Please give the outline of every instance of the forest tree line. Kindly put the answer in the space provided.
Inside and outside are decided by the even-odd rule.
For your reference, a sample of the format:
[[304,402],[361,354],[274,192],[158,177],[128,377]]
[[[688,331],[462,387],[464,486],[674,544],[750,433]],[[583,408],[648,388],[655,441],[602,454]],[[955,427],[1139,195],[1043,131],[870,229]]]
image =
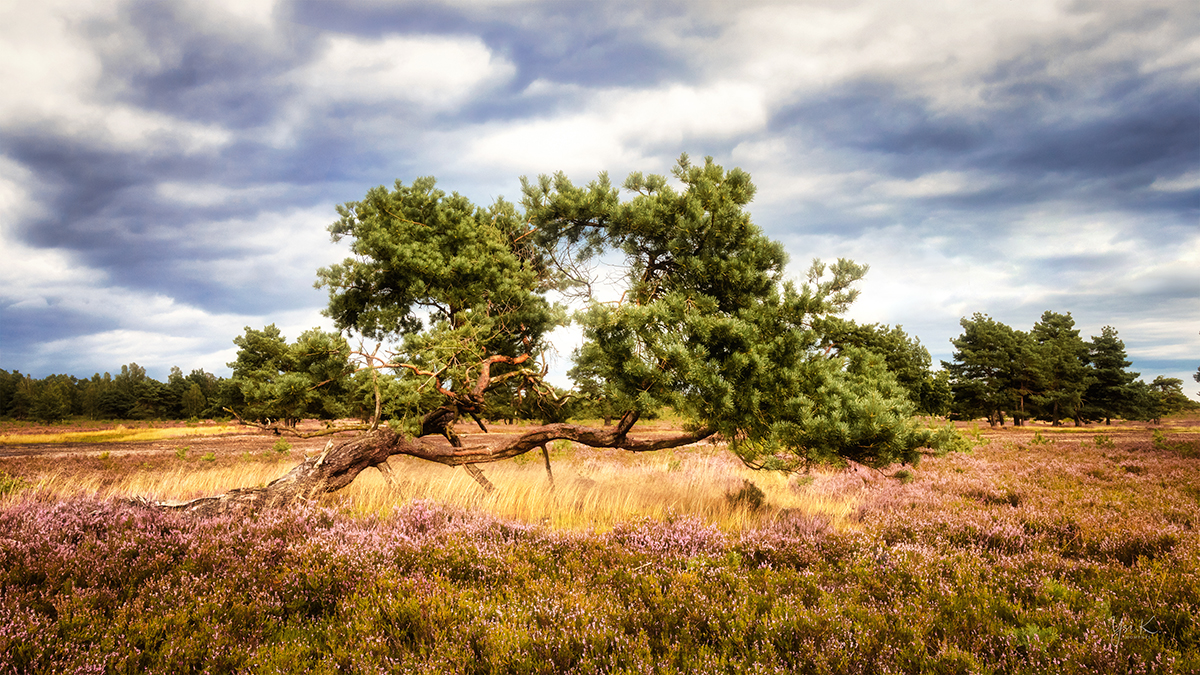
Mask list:
[[[1089,340],[1083,340],[1070,315],[1046,311],[1030,331],[1016,330],[981,313],[962,319],[963,334],[951,340],[955,348],[952,360],[933,371],[928,350],[899,326],[859,323],[834,317],[824,327],[827,353],[836,353],[851,347],[876,353],[908,394],[917,413],[958,419],[987,419],[992,425],[1021,424],[1030,419],[1081,424],[1115,419],[1152,420],[1200,407],[1184,394],[1181,379],[1159,376],[1147,384],[1133,371],[1116,329],[1107,326]],[[385,393],[381,419],[400,419],[419,405],[419,394],[406,388],[395,374],[357,369],[350,345],[341,335],[313,328],[290,344],[274,324],[259,330],[248,328],[233,341],[239,348],[229,379],[198,369],[187,375],[174,366],[164,383],[153,379],[138,363],[125,364],[115,376],[107,372],[86,378],[57,374],[40,379],[0,369],[0,417],[54,423],[70,418],[147,420],[229,418],[231,410],[244,419],[296,421],[306,419],[371,418],[376,382]],[[609,418],[613,413],[605,388],[579,357],[570,373],[575,391],[556,391],[557,406],[506,388],[492,394],[488,407],[496,418],[562,421],[569,417]]]
[[[1099,335],[1083,341],[1071,315],[1046,311],[1029,331],[1016,330],[981,313],[960,320],[965,332],[951,341],[955,348],[952,362],[941,362],[952,388],[952,414],[959,419],[986,418],[993,426],[1005,424],[1006,418],[1017,426],[1032,418],[1057,424],[1067,419],[1078,425],[1090,422],[1109,422],[1115,418],[1158,421],[1163,417],[1200,407],[1183,393],[1182,379],[1159,376],[1149,383],[1139,379],[1140,373],[1130,371],[1124,344],[1115,328],[1106,325]],[[1195,379],[1200,381],[1199,368]]]

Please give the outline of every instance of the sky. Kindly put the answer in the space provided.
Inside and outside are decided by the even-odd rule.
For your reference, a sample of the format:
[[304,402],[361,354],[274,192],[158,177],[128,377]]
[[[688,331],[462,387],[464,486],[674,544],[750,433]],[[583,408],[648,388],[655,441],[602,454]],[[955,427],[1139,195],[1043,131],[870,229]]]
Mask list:
[[[0,368],[41,376],[62,372],[85,377],[135,361],[161,380],[172,366],[227,375],[244,327],[279,326],[289,340],[312,326],[333,327],[321,313],[328,295],[313,286],[316,269],[342,260],[348,250],[328,237],[337,204],[362,198],[370,187],[427,176],[481,204],[519,197],[519,177],[563,171],[579,184],[606,170],[618,183],[631,171],[666,174],[682,152],[748,171],[759,189],[750,209],[755,222],[790,254],[789,276],[801,280],[811,260],[847,257],[871,267],[850,318],[903,326],[939,360],[950,360],[961,319],[979,312],[1026,331],[1047,311],[1071,312],[1084,340],[1113,325],[1142,377],[1177,376],[1195,399],[1200,358],[1200,16],[1191,0],[1040,1],[982,0],[524,2],[520,1],[257,0],[0,2]],[[565,372],[574,337],[565,332],[552,373]]]

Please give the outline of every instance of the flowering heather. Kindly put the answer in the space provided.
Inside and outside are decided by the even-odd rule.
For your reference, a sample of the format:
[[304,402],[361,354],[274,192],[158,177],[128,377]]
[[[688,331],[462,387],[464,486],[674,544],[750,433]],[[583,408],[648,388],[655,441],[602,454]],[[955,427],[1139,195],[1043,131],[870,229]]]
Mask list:
[[1144,431],[1097,444],[1089,435],[1040,430],[1052,443],[1031,443],[1032,432],[996,432],[974,454],[927,458],[905,483],[878,473],[859,478],[828,474],[794,484],[795,491],[855,490],[861,504],[852,522],[836,525],[827,514],[778,510],[754,529],[726,530],[689,514],[626,521],[608,529],[555,529],[413,499],[387,516],[350,516],[336,509],[311,507],[265,513],[253,519],[187,517],[115,501],[18,499],[0,505],[0,673],[370,672],[534,673],[587,672],[1042,673],[1200,673],[1200,471],[1200,460],[1178,448],[1192,437],[1176,434],[1164,450]]

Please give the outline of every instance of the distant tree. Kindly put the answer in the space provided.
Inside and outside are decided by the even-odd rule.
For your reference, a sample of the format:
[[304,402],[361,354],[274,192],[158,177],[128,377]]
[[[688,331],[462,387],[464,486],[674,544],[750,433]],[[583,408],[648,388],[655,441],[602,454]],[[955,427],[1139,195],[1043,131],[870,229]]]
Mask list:
[[98,406],[100,413],[105,417],[116,419],[152,419],[166,414],[161,396],[162,385],[148,376],[144,368],[135,363],[123,365],[119,374],[112,378],[112,384],[99,397]]
[[218,377],[201,369],[194,369],[185,377],[190,386],[194,385],[199,387],[208,405],[198,413],[198,417],[206,417],[221,416],[224,407],[228,407],[232,402],[222,402],[221,395],[222,387],[226,380]]
[[15,370],[11,372],[0,369],[0,416],[12,416],[11,408],[14,396],[23,377],[20,372]]
[[198,417],[207,409],[208,405],[207,397],[205,396],[201,387],[195,383],[189,383],[188,388],[181,398],[181,407],[183,415],[188,418],[193,418]]
[[178,366],[172,366],[169,372],[167,380],[163,385],[161,392],[161,398],[164,409],[164,416],[173,419],[182,419],[190,416],[184,413],[183,398],[190,389],[192,383],[187,380]]
[[1116,328],[1105,326],[1100,337],[1093,336],[1088,345],[1086,360],[1090,368],[1090,382],[1084,395],[1084,415],[1091,419],[1104,419],[1106,425],[1111,424],[1112,417],[1129,417],[1136,416],[1137,395],[1133,384],[1140,375],[1126,370],[1133,363],[1126,359],[1125,345],[1119,338]]
[[17,419],[29,419],[33,414],[38,394],[37,382],[29,375],[22,375],[18,372],[14,371],[15,380],[10,398],[7,412],[8,416]]
[[1072,418],[1077,426],[1082,423],[1083,399],[1092,379],[1085,363],[1089,349],[1080,336],[1070,312],[1063,314],[1046,311],[1029,334],[1037,346],[1042,384],[1041,390],[1032,398],[1039,405],[1039,417],[1058,425],[1061,419]]
[[37,383],[32,409],[32,415],[36,420],[45,424],[53,424],[64,420],[71,416],[72,408],[71,394],[74,384],[71,377],[64,375],[52,375]]
[[580,399],[580,409],[584,414],[601,419],[604,427],[611,426],[613,419],[622,413],[620,404],[616,399],[616,393],[600,375],[602,355],[588,344],[574,352],[574,365],[567,373],[575,385],[574,390]]
[[975,313],[971,319],[964,318],[959,322],[965,330],[961,336],[950,341],[956,348],[952,362],[942,362],[943,367],[949,374],[954,399],[953,410],[957,417],[969,419],[985,416],[992,426],[1003,425],[1005,413],[1013,404],[1014,359],[1020,355],[1026,335],[984,314]]
[[1007,386],[1009,405],[1009,413],[1012,418],[1015,426],[1022,426],[1035,415],[1034,397],[1044,388],[1045,378],[1043,370],[1044,358],[1031,334],[1023,331],[1013,331],[1014,340],[1012,346],[1007,376]]
[[952,397],[947,376],[940,379],[930,370],[931,360],[929,352],[920,342],[919,338],[910,336],[899,326],[892,327],[880,324],[861,325],[837,316],[825,318],[819,328],[825,337],[823,347],[839,351],[848,346],[858,347],[879,355],[904,389],[920,414],[939,415],[948,411]]
[[1159,424],[1163,418],[1196,408],[1196,404],[1185,396],[1182,391],[1183,379],[1158,376],[1148,386],[1150,394],[1150,419]]
[[246,326],[245,334],[234,339],[239,348],[236,361],[228,364],[233,370],[232,382],[240,394],[241,406],[234,411],[244,418],[252,420],[284,420],[290,427],[303,418],[334,419],[347,415],[346,405],[353,368],[349,362],[350,348],[343,337],[314,328],[304,333],[290,346],[275,324],[271,324],[259,332]]
[[78,381],[79,401],[79,414],[91,419],[99,419],[102,414],[102,407],[101,402],[104,394],[112,385],[111,375],[107,372],[102,376],[97,372],[90,379]]

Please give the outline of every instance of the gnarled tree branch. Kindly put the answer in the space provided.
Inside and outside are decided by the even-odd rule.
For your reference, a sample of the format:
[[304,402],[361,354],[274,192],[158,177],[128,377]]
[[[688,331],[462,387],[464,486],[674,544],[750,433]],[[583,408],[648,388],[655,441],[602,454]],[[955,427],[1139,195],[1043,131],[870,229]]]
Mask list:
[[[345,488],[364,470],[371,467],[382,468],[390,457],[400,455],[432,461],[448,466],[472,466],[515,457],[562,438],[595,448],[613,448],[639,453],[678,447],[698,442],[715,434],[715,429],[707,427],[665,438],[642,439],[630,437],[630,432],[639,415],[631,411],[625,415],[616,429],[601,429],[564,423],[533,428],[514,438],[498,438],[496,443],[458,446],[440,436],[411,438],[385,427],[378,428],[341,442],[330,441],[320,455],[308,458],[281,477],[261,487],[235,489],[223,494],[182,502],[144,502],[154,506],[202,514],[212,514],[230,511],[254,511],[315,498]],[[473,476],[480,471],[467,469]]]

